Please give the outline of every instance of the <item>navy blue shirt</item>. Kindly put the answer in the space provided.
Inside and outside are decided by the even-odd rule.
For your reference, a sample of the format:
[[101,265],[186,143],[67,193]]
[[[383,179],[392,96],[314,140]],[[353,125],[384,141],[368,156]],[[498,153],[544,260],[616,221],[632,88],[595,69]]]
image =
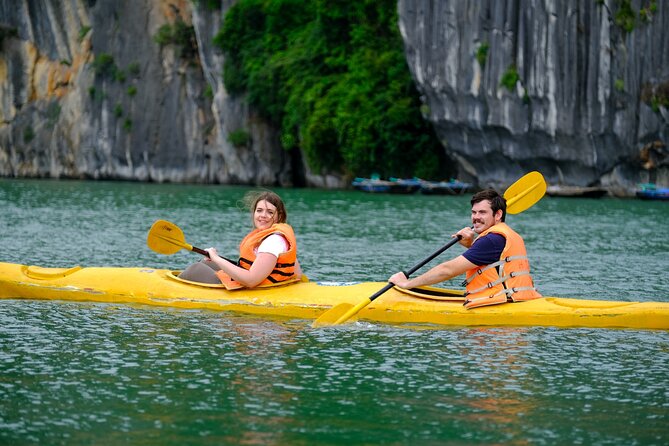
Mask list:
[[462,254],[463,256],[472,263],[478,266],[487,265],[498,261],[504,248],[506,241],[505,237],[496,233],[490,233],[482,237],[477,238],[470,248]]

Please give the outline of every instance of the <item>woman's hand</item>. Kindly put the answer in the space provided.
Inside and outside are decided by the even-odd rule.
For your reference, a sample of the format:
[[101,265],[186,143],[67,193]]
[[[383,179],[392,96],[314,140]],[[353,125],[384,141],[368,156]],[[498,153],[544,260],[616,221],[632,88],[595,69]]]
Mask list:
[[209,254],[209,257],[204,260],[208,261],[214,261],[216,264],[217,262],[223,259],[218,255],[216,248],[211,247],[204,250]]

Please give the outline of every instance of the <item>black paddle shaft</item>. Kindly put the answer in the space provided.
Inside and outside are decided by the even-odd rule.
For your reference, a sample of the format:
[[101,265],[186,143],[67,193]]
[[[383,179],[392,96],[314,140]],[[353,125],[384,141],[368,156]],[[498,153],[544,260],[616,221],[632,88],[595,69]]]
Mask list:
[[[202,249],[192,246],[192,251],[202,255],[209,258],[210,257],[208,252]],[[220,256],[223,258],[223,259],[235,265],[238,265],[238,262],[229,259],[229,258]]]
[[[407,278],[412,274],[438,256],[446,250],[461,240],[462,236],[461,235],[457,235],[448,243],[440,248],[428,257],[417,264],[407,271],[403,271]],[[386,286],[377,292],[369,298],[370,302],[386,292],[395,285],[392,283],[388,283]]]
[[209,257],[209,253],[206,251],[201,249],[194,246],[192,246],[192,251],[202,255],[206,257]]

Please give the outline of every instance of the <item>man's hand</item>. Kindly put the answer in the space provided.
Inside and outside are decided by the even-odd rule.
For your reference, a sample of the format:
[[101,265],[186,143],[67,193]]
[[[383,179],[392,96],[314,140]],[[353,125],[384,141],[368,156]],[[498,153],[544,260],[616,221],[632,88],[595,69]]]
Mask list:
[[474,241],[477,236],[477,233],[473,231],[471,227],[465,227],[452,236],[461,236],[459,243],[466,248],[470,248]]
[[403,272],[398,272],[391,276],[388,280],[388,281],[402,288],[408,288],[409,279],[406,276]]

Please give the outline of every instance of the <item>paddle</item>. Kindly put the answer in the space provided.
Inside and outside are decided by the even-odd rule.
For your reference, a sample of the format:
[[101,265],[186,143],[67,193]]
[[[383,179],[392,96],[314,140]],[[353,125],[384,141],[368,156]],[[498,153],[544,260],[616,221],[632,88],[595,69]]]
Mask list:
[[179,227],[169,221],[161,220],[157,220],[152,226],[147,237],[147,244],[149,248],[158,253],[168,255],[174,254],[181,249],[186,249],[208,257],[210,256],[206,251],[188,244],[185,240],[183,232]]
[[[370,297],[353,306],[347,303],[343,303],[336,306],[326,312],[318,318],[312,323],[312,327],[317,327],[342,324],[365,307],[375,299],[383,294],[395,285],[389,282],[387,285]],[[449,248],[455,244],[462,238],[458,235],[427,258],[417,264],[408,271],[404,272],[407,277],[435,258]]]
[[[522,177],[509,187],[504,194],[507,204],[507,213],[512,214],[517,214],[527,209],[532,206],[542,198],[546,191],[546,183],[541,173],[534,171]],[[354,306],[348,303],[344,303],[337,305],[324,313],[312,323],[312,327],[318,327],[341,324],[345,322],[364,308],[377,298],[393,287],[395,285],[389,282],[386,286],[373,295]],[[405,273],[407,277],[445,251],[459,241],[460,236],[458,236]]]
[[545,195],[547,186],[544,178],[541,173],[534,171],[523,176],[509,187],[504,194],[504,197],[507,202],[507,213],[512,214],[517,214],[526,210],[535,204]]

